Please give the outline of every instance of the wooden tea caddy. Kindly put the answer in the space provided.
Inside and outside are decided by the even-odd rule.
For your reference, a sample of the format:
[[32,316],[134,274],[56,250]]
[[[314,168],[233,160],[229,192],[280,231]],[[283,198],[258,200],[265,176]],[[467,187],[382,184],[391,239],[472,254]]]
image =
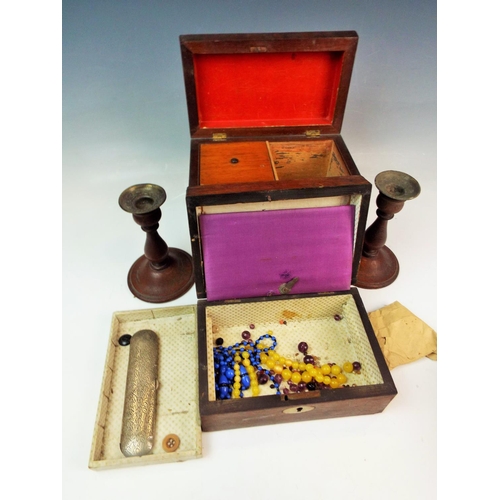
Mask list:
[[[356,32],[221,35],[192,35],[180,37],[192,141],[189,185],[186,200],[198,300],[198,305],[118,312],[114,312],[89,466],[96,469],[184,460],[201,456],[201,432],[308,420],[381,413],[398,393],[355,285],[360,260],[372,185],[360,175],[340,135],[340,131],[357,42]],[[213,348],[220,337],[226,346],[242,341],[241,332],[251,327],[254,339],[271,330],[278,341],[277,352],[298,359],[297,342],[307,340],[313,353],[325,362],[361,361],[362,371],[348,381],[349,387],[318,390],[284,395],[266,386],[258,397],[216,400]],[[119,451],[119,435],[126,368],[127,352],[117,342],[122,334],[132,334],[143,328],[158,332],[160,348],[158,409],[155,442],[152,455],[124,458]],[[179,436],[181,445],[171,454],[162,450],[162,438],[173,433]],[[278,79],[293,76],[280,87],[271,82],[273,71]],[[350,231],[336,221],[349,221]],[[336,227],[342,227],[341,236],[337,242]]]

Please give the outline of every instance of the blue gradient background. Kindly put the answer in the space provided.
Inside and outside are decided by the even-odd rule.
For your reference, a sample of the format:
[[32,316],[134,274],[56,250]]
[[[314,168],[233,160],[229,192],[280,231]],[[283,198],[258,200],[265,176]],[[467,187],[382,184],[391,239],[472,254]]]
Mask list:
[[188,150],[189,133],[178,38],[179,34],[206,33],[343,30],[356,29],[360,38],[342,134],[354,154],[366,148],[383,149],[389,143],[401,145],[401,162],[396,166],[403,170],[409,166],[407,145],[414,154],[421,147],[426,151],[435,144],[436,79],[436,6],[434,1],[294,1],[251,1],[225,1],[180,1],[63,2],[63,95],[64,161],[65,169],[82,168],[89,162],[99,161],[110,174],[117,168],[122,172],[134,171],[139,163],[143,169],[154,168],[169,159],[177,160]]
[[[436,1],[282,1],[63,1],[63,103],[63,487],[65,499],[124,499],[157,497],[211,499],[323,498],[428,500],[436,497],[436,364],[426,359],[394,369],[393,376],[400,393],[381,415],[283,425],[207,434],[203,435],[204,458],[192,462],[95,473],[87,469],[112,311],[149,307],[131,296],[125,281],[129,267],[142,251],[145,236],[127,214],[120,210],[117,201],[122,190],[135,183],[152,182],[162,185],[168,193],[159,230],[169,245],[191,251],[184,198],[188,180],[190,137],[178,38],[180,34],[260,32],[356,30],[360,38],[342,131],[343,137],[361,173],[371,182],[381,170],[403,170],[419,180],[423,193],[403,209],[389,225],[388,245],[400,259],[401,273],[396,283],[382,290],[359,290],[368,312],[398,300],[435,329],[437,319],[436,268]],[[194,304],[196,300],[194,289],[170,305]],[[369,213],[369,223],[375,218],[374,194]]]

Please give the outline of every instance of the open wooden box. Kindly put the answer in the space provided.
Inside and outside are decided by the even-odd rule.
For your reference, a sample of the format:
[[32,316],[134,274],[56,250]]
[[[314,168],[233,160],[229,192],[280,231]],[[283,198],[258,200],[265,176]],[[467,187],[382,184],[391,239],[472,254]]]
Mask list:
[[[396,389],[356,288],[344,283],[347,274],[349,282],[354,282],[359,262],[371,185],[367,183],[348,187],[338,186],[273,192],[274,199],[263,201],[270,194],[254,192],[187,198],[188,209],[200,299],[198,303],[199,387],[201,424],[204,431],[381,412],[397,393]],[[217,400],[215,386],[216,382],[214,348],[218,339],[223,339],[223,346],[231,346],[242,342],[242,331],[250,330],[253,341],[270,332],[277,340],[276,352],[288,359],[302,361],[303,355],[298,352],[298,343],[305,340],[320,364],[333,363],[341,366],[346,362],[359,361],[363,367],[359,374],[351,373],[342,388],[316,390],[285,394],[281,391],[288,386],[281,384],[279,394],[268,385],[261,388],[260,395],[255,397],[247,390],[242,398]],[[286,238],[287,227],[276,227],[274,214],[293,224],[296,219],[306,238]],[[335,219],[344,217],[346,211],[352,213],[352,233],[342,233],[339,241],[332,239],[339,227]],[[280,293],[281,286],[289,281],[290,276],[299,278],[289,293]],[[345,259],[343,243],[351,241],[349,260]],[[221,226],[206,223],[211,218],[221,217]],[[268,237],[272,242],[261,251],[257,248]],[[251,245],[252,251],[248,253],[233,251]],[[225,272],[226,252],[232,253]],[[314,294],[310,290],[311,285],[319,287]],[[311,233],[317,236],[310,247]],[[212,299],[226,293],[226,299]],[[337,259],[343,265],[336,268]]]
[[192,194],[219,192],[224,186],[246,184],[248,190],[280,189],[282,185],[294,185],[305,179],[319,179],[328,184],[336,177],[347,183],[355,182],[359,173],[340,134],[358,39],[355,31],[341,32],[208,35],[184,35],[180,39],[191,135],[192,139],[189,189]]

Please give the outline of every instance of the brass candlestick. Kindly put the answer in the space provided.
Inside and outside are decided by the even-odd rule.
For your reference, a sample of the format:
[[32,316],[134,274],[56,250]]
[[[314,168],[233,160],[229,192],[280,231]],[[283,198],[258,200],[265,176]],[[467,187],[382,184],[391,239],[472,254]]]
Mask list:
[[379,191],[376,203],[378,208],[376,212],[377,218],[373,224],[366,230],[362,254],[357,277],[357,286],[368,289],[376,289],[386,287],[395,281],[399,273],[399,263],[394,253],[385,245],[387,238],[387,223],[394,215],[402,210],[405,202],[416,198],[420,193],[420,185],[414,178],[405,173],[396,171],[383,171],[375,177],[375,184]]
[[147,302],[156,303],[168,302],[181,296],[191,288],[194,282],[194,277],[192,257],[182,250],[175,248],[169,248],[157,231],[161,214],[160,206],[166,201],[166,194],[162,187],[152,184],[138,184],[128,188],[119,196],[119,205],[125,211],[132,214],[135,222],[139,224],[146,233],[146,241],[144,249],[144,255],[137,259],[130,269],[127,280],[129,288],[134,296]]

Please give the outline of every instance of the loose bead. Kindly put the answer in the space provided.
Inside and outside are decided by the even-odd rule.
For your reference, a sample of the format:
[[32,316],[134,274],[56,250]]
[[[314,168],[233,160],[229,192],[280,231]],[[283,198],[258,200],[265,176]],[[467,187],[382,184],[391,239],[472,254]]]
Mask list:
[[335,365],[331,367],[331,373],[336,376],[340,374],[342,370],[341,369],[338,365]]
[[248,340],[251,336],[250,332],[246,330],[242,332],[242,335],[241,333],[243,339]]
[[244,391],[250,387],[250,379],[248,375],[243,375],[241,381],[241,386]]
[[345,362],[347,363],[344,363],[343,368],[344,372],[350,373],[352,372],[354,368],[353,369],[353,364],[349,362]]
[[123,334],[118,340],[119,345],[122,346],[127,346],[131,343],[130,342],[132,336],[129,334]]
[[216,345],[219,346],[223,345],[224,341],[223,338],[220,337],[216,339]]
[[266,365],[269,369],[273,369],[275,365],[275,361],[272,359],[268,359],[265,364],[266,364]]
[[356,361],[351,364],[353,364],[353,368],[355,371],[359,371],[361,368],[361,363],[357,361]]
[[330,383],[330,387],[333,389],[337,388],[341,385],[340,384],[337,378],[332,378]]
[[230,397],[229,394],[229,388],[226,386],[222,386],[221,388],[220,386],[219,395],[220,399],[227,399]]
[[313,356],[309,355],[305,355],[303,359],[303,362],[306,364],[314,364],[314,360]]
[[330,374],[331,370],[331,369],[330,365],[326,364],[325,364],[321,366],[321,371],[323,375],[327,375]]

